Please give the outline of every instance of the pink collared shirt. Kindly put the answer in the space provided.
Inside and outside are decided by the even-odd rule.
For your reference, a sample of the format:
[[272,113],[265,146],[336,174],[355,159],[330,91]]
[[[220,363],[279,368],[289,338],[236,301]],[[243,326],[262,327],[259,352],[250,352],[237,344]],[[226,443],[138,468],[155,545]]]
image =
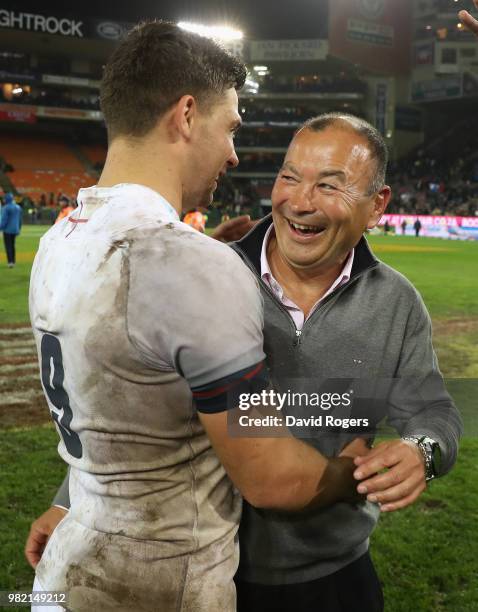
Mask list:
[[293,320],[297,330],[301,330],[305,322],[312,314],[324,299],[336,289],[346,283],[350,279],[354,258],[354,249],[352,249],[348,257],[340,274],[327,291],[314,305],[306,318],[304,312],[290,299],[285,295],[282,288],[272,274],[267,257],[267,246],[272,232],[275,227],[271,224],[264,237],[261,254],[261,278],[276,296],[287,310]]

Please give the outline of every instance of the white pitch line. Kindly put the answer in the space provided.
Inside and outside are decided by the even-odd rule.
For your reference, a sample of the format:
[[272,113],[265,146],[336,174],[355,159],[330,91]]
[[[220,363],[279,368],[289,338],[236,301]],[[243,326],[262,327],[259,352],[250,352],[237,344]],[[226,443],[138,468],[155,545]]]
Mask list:
[[30,389],[23,392],[13,393],[0,393],[0,406],[6,406],[14,404],[30,404],[34,400],[38,398],[43,397],[43,392],[40,390]]
[[20,335],[33,334],[32,329],[31,327],[13,328],[4,328],[0,327],[0,336],[3,335]]
[[[26,374],[22,376],[18,376],[14,377],[15,384],[28,381],[40,381],[39,374],[35,373],[33,374]],[[4,377],[0,375],[0,390],[3,385],[7,385],[12,383],[13,377]]]
[[0,379],[1,375],[19,370],[38,370],[39,366],[37,360],[36,362],[21,364],[6,364],[0,366],[1,370],[0,371],[1,372]]
[[0,347],[0,355],[7,358],[22,355],[30,355],[36,357],[36,352],[32,351],[32,346],[27,346],[25,347],[21,347],[15,348],[9,347],[4,349]]
[[6,351],[11,348],[24,347],[30,347],[36,349],[36,345],[34,341],[29,339],[30,340],[16,340],[5,342],[0,340],[0,351]]

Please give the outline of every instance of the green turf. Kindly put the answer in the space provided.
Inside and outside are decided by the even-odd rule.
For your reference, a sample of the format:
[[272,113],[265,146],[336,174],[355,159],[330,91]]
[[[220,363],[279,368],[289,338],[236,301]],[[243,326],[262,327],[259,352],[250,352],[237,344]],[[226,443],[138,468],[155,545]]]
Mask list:
[[[385,262],[403,273],[420,291],[432,316],[438,318],[478,316],[478,242],[449,241],[437,239],[394,236],[369,236],[372,248],[377,247],[377,256]],[[3,252],[0,261],[0,323],[25,322],[28,318],[28,281],[33,254],[36,250],[40,236],[47,230],[48,226],[25,226],[16,243],[20,261],[14,269],[7,269]],[[420,252],[392,251],[382,251],[383,248],[391,249],[396,248],[418,248]],[[427,251],[431,249],[443,249],[443,251]]]
[[[445,317],[478,316],[478,241],[456,241],[427,238],[380,236],[369,237],[372,248],[377,247],[377,256],[386,263],[403,273],[419,290],[432,316],[441,318]],[[419,248],[419,252],[382,252],[383,247]],[[428,249],[443,249],[443,251]]]
[[52,498],[64,476],[65,468],[57,453],[58,435],[52,425],[24,430],[14,430],[0,431],[0,465],[2,465],[2,475],[0,483],[0,523],[1,527],[0,566],[0,589],[22,590],[31,587],[33,572],[23,556],[24,543],[32,521],[50,505]]
[[469,476],[476,472],[476,462],[478,455],[478,440],[462,440],[460,455],[453,472],[443,480],[435,481],[414,505],[402,511],[383,515],[371,539],[371,551],[384,587],[387,612],[475,612],[478,608],[478,570],[476,540],[476,527],[478,519],[478,479]]
[[[478,604],[478,589],[476,553],[476,525],[478,521],[478,479],[469,477],[476,472],[476,458],[478,454],[478,440],[468,440],[463,442],[459,460],[453,472],[445,479],[434,482],[415,505],[404,511],[383,515],[372,537],[372,554],[384,586],[387,612],[476,612]],[[34,574],[23,557],[23,546],[32,520],[47,508],[57,487],[63,478],[65,469],[55,452],[59,437],[53,427],[36,427],[29,430],[0,431],[0,463],[4,468],[0,486],[0,589],[21,590],[30,588]]]
[[5,255],[2,250],[0,257],[0,323],[22,323],[29,320],[28,311],[28,287],[33,255],[37,249],[40,238],[50,226],[24,226],[22,232],[16,242],[17,257],[18,261],[15,268],[7,269]]

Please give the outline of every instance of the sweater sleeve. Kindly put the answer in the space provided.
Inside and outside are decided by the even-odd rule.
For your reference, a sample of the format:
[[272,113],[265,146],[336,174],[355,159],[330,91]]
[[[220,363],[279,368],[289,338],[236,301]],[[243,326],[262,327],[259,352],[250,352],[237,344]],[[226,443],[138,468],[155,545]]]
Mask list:
[[463,425],[461,417],[451,397],[446,389],[432,344],[432,330],[430,317],[420,296],[416,293],[416,298],[409,315],[399,362],[389,401],[389,422],[402,436],[425,435],[439,442],[442,457],[439,475],[447,473],[453,466],[456,460],[459,440],[463,432]]

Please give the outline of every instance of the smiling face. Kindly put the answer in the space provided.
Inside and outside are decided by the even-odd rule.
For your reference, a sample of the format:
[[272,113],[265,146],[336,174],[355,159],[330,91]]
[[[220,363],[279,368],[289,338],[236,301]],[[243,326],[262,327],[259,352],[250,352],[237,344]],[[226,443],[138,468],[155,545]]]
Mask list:
[[241,124],[241,118],[238,112],[238,99],[236,90],[232,87],[224,95],[220,102],[215,103],[209,111],[198,114],[198,123],[193,143],[193,153],[189,165],[189,178],[185,190],[183,201],[183,210],[201,206],[207,207],[212,203],[213,195],[219,180],[226,172],[228,168],[236,167],[239,163],[234,146],[234,137]]
[[385,186],[379,193],[369,194],[369,189],[376,166],[365,138],[350,128],[335,125],[316,132],[306,128],[300,131],[290,144],[284,163],[276,179],[272,193],[272,212],[278,251],[281,259],[290,267],[315,272],[324,272],[341,265],[352,248],[356,245],[366,228],[372,228],[378,223],[389,200],[390,190]]

